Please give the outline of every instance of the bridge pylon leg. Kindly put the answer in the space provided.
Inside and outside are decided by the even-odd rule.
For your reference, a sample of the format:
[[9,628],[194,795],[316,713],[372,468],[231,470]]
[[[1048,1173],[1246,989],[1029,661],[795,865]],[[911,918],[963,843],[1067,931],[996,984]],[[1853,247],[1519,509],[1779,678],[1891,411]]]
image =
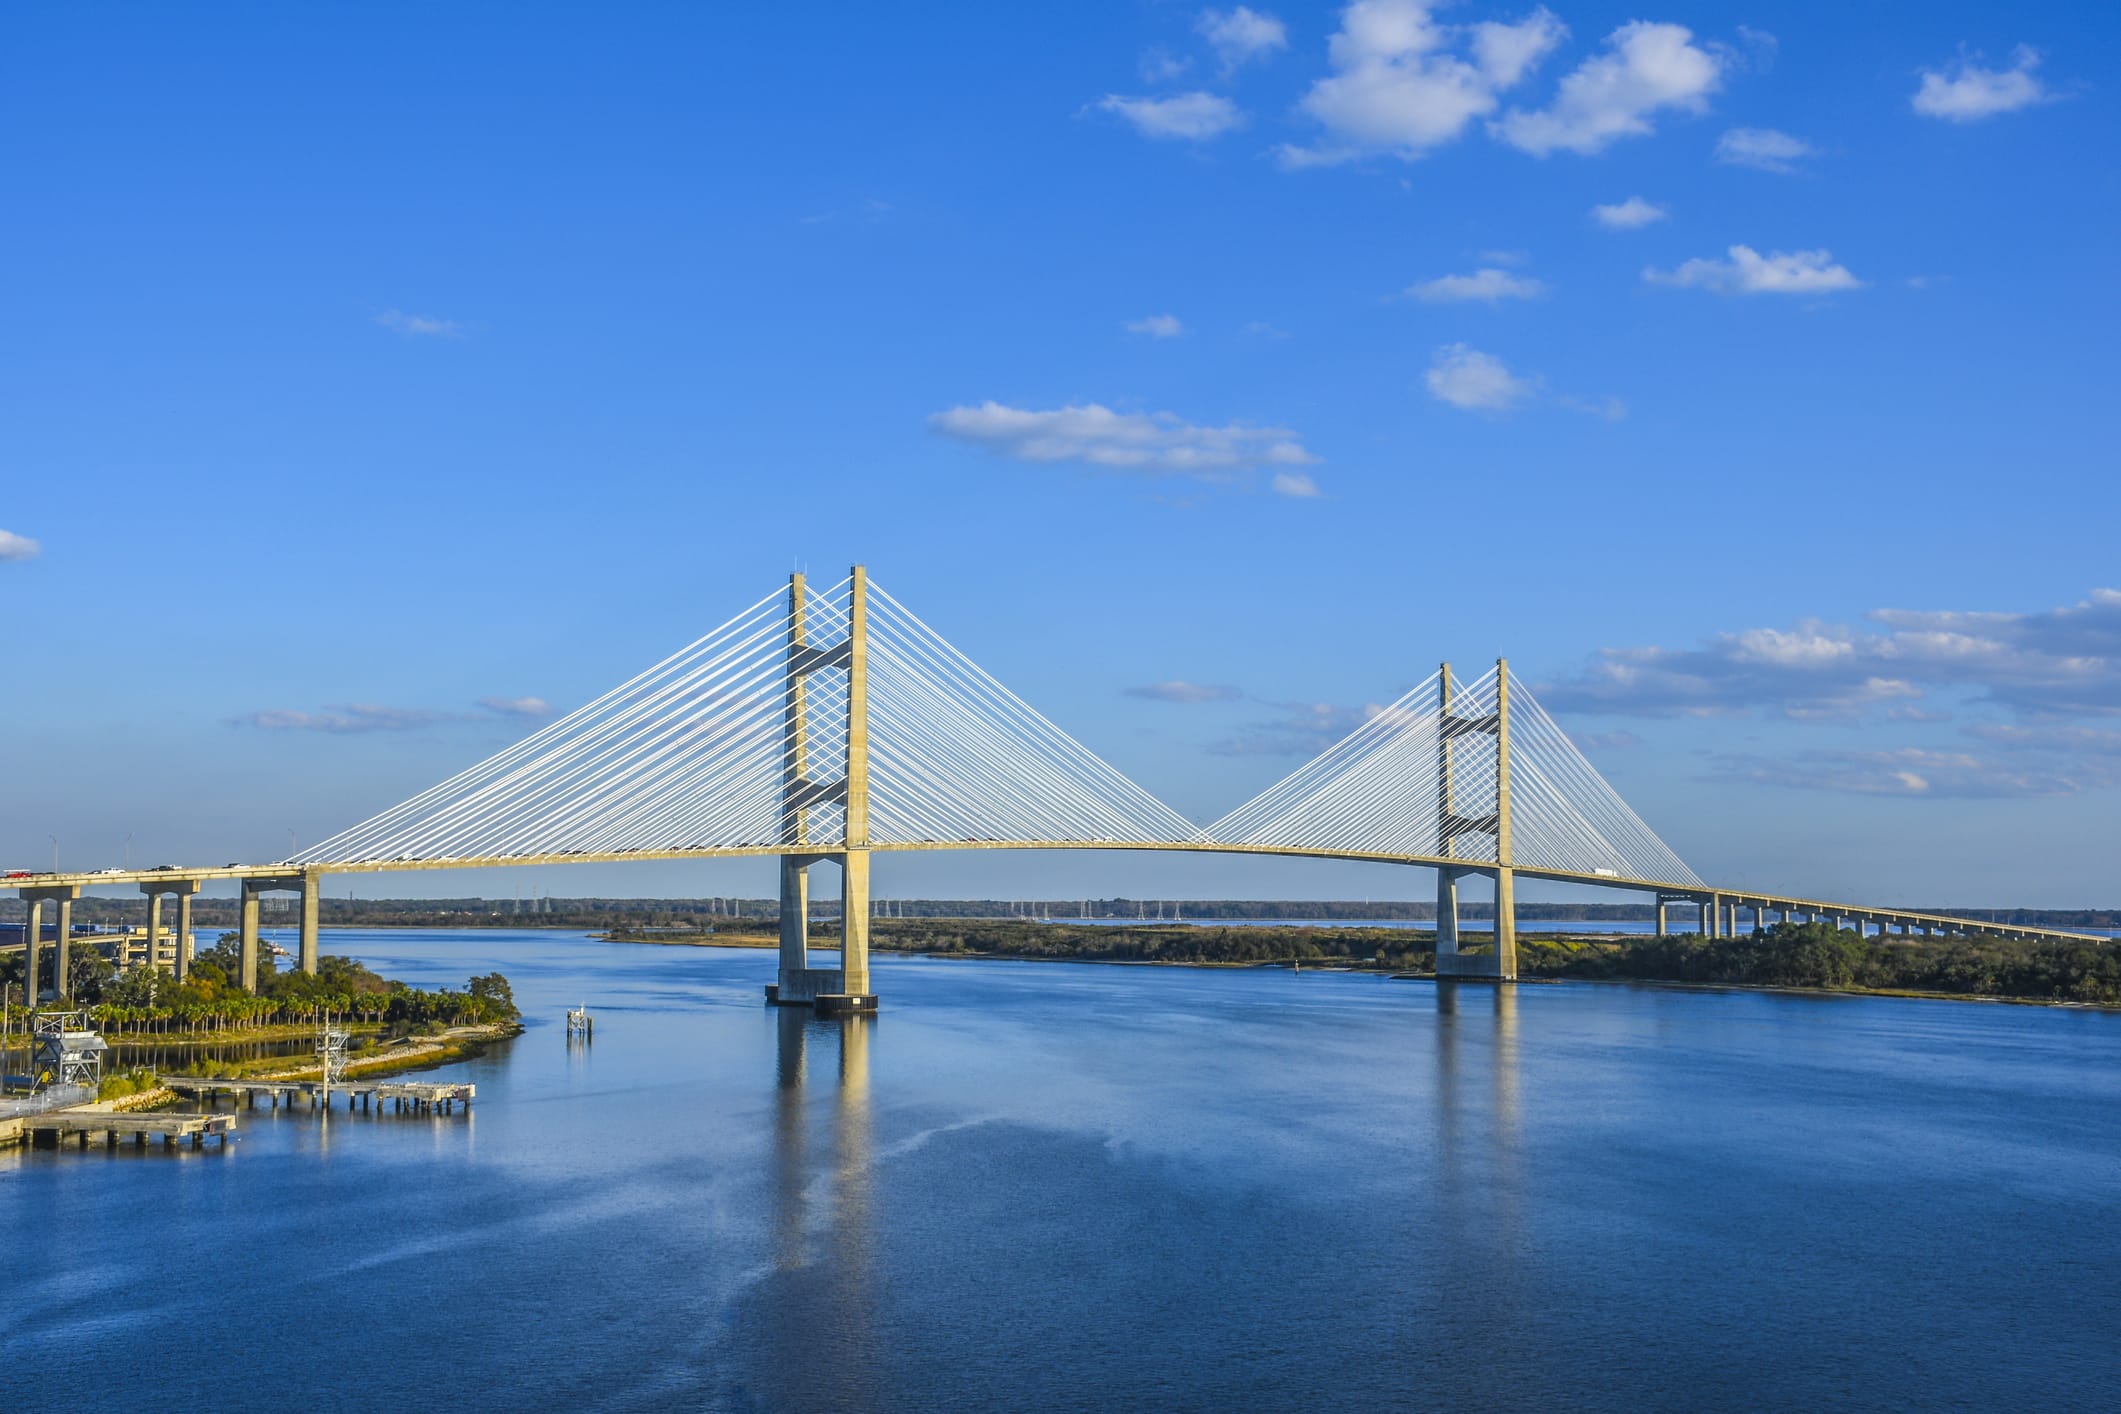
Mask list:
[[[1517,956],[1514,899],[1514,869],[1493,866],[1438,870],[1438,917],[1436,971],[1439,977],[1472,977],[1514,980],[1517,975]],[[1484,875],[1494,882],[1494,944],[1492,952],[1468,954],[1459,951],[1458,880],[1468,874]]]
[[258,984],[259,931],[260,919],[260,893],[251,880],[246,879],[241,882],[241,897],[239,927],[239,957],[240,985],[246,993],[256,994]]
[[1436,971],[1441,975],[1450,971],[1458,955],[1459,935],[1458,889],[1459,871],[1441,867],[1437,872],[1436,934]]
[[313,870],[305,870],[301,876],[300,915],[298,935],[299,967],[304,974],[314,976],[318,973],[319,959],[318,933],[320,910],[320,875]]
[[1514,870],[1506,867],[1495,871],[1495,941],[1496,977],[1513,981],[1518,975],[1514,898]]
[[842,867],[842,899],[840,987],[834,992],[817,996],[815,1003],[818,1013],[831,1015],[872,1012],[877,1008],[877,997],[871,989],[869,962],[870,855],[867,849],[851,849],[837,857]]

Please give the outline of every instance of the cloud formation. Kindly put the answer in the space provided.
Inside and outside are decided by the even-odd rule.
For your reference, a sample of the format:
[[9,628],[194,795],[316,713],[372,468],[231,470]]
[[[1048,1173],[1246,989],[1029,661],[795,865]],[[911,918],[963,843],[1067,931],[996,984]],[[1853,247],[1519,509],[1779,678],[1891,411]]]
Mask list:
[[2021,45],[2015,50],[2013,67],[2004,70],[1984,68],[1972,58],[1962,55],[1954,71],[1923,71],[1919,88],[1910,100],[1912,109],[1920,115],[1958,123],[1970,123],[2052,100],[2054,95],[2034,73],[2041,60],[2038,51]]
[[1314,756],[1343,738],[1386,707],[1372,703],[1355,709],[1327,703],[1268,704],[1282,710],[1282,716],[1249,724],[1239,735],[1208,744],[1208,753],[1228,757],[1265,756]]
[[1157,339],[1176,338],[1186,332],[1183,323],[1175,316],[1168,314],[1159,314],[1128,322],[1123,327],[1129,332]]
[[489,696],[478,699],[479,712],[456,712],[368,703],[332,705],[318,711],[290,709],[265,709],[229,718],[229,724],[276,731],[315,731],[336,734],[407,731],[455,723],[490,721],[495,717],[529,722],[549,716],[553,710],[542,698]]
[[1152,474],[1188,474],[1214,479],[1226,472],[1259,467],[1293,468],[1318,463],[1291,429],[1233,423],[1218,427],[1189,423],[1168,412],[1120,413],[1095,403],[1045,410],[1017,408],[990,401],[978,405],[956,407],[932,415],[928,421],[934,433],[979,445],[999,454],[1034,463],[1076,461],[1107,469]]
[[1275,494],[1296,499],[1319,499],[1323,494],[1315,479],[1308,473],[1297,471],[1278,471],[1271,477],[1270,488]]
[[315,712],[287,709],[265,709],[230,719],[232,724],[268,730],[299,730],[349,734],[379,731],[406,731],[464,719],[462,715],[423,709],[359,703],[331,707]]
[[1703,289],[1726,294],[1821,294],[1860,288],[1862,282],[1843,266],[1833,262],[1830,250],[1775,252],[1765,257],[1746,245],[1732,245],[1725,260],[1694,258],[1669,271],[1647,268],[1643,277],[1647,283]]
[[454,321],[392,309],[377,315],[374,322],[408,337],[460,338],[464,331],[462,325]]
[[1713,763],[1716,776],[1751,783],[1861,795],[1942,798],[2052,797],[2073,795],[2088,786],[2111,784],[2113,772],[2078,773],[2059,763],[1995,758],[1978,752],[1905,747],[1879,750],[1806,750],[1783,759],[1743,752],[1721,755]]
[[481,697],[476,705],[499,716],[523,719],[540,719],[551,715],[553,709],[544,699],[534,696],[512,697]]
[[1502,360],[1458,342],[1438,349],[1424,378],[1431,396],[1464,410],[1495,412],[1512,408],[1531,394],[1533,385],[1512,375]]
[[1785,175],[1797,173],[1801,160],[1817,155],[1817,148],[1804,140],[1778,130],[1759,128],[1733,128],[1720,135],[1714,152],[1715,160],[1722,164],[1742,166]]
[[1340,27],[1329,42],[1330,75],[1313,82],[1300,107],[1332,135],[1326,143],[1311,147],[1284,146],[1279,152],[1285,167],[1306,167],[1349,160],[1370,152],[1387,152],[1412,160],[1459,138],[1473,121],[1496,111],[1500,93],[1520,83],[1567,34],[1560,20],[1543,6],[1517,24],[1440,25],[1433,20],[1429,0],[1357,0],[1342,12]]
[[1225,685],[1207,685],[1174,680],[1124,689],[1127,696],[1173,703],[1189,704],[1238,700],[1242,695],[1237,688]]
[[1098,109],[1121,116],[1143,136],[1161,140],[1207,141],[1242,127],[1246,118],[1233,102],[1223,97],[1202,91],[1195,91],[1162,98],[1109,95],[1095,105]]
[[1505,299],[1529,299],[1543,294],[1547,287],[1538,279],[1514,274],[1500,268],[1486,267],[1469,274],[1444,276],[1410,287],[1406,293],[1414,298],[1431,303],[1464,302],[1476,301],[1493,303]]
[[19,562],[36,558],[41,552],[41,543],[34,539],[4,530],[0,530],[0,562]]
[[2099,589],[2077,604],[2031,613],[1876,609],[1865,617],[1875,628],[1861,630],[1806,619],[1787,629],[1756,628],[1717,636],[1691,648],[1646,647],[1605,649],[1579,673],[1540,688],[1543,701],[1557,710],[1648,716],[1763,715],[1812,720],[1846,720],[1949,689],[2035,722],[2085,716],[2121,716],[2121,590]]
[[1711,758],[1715,774],[1748,782],[1872,795],[1980,798],[2066,795],[2121,785],[2121,696],[2121,591],[2100,589],[2078,603],[2035,612],[1874,610],[1862,629],[1805,620],[1788,629],[1754,629],[1716,636],[1688,649],[1645,647],[1603,650],[1578,672],[1538,688],[1542,702],[1558,712],[1653,717],[1752,717],[1877,730],[1933,729],[1956,719],[1960,708],[1988,715],[1955,728],[1952,740],[1874,748],[1807,749],[1780,756],[1756,752],[1728,753]]
[[1604,52],[1589,59],[1561,81],[1553,104],[1541,111],[1512,110],[1492,126],[1501,140],[1539,157],[1558,150],[1584,154],[1596,153],[1620,138],[1646,135],[1653,131],[1652,116],[1667,110],[1693,114],[1706,111],[1709,96],[1719,88],[1728,60],[1718,52],[1694,44],[1691,30],[1676,24],[1631,21],[1609,35]]
[[1619,203],[1593,206],[1591,216],[1599,225],[1616,230],[1633,230],[1667,218],[1669,213],[1666,208],[1649,202],[1638,196],[1632,196]]
[[1287,47],[1286,28],[1278,18],[1241,5],[1230,11],[1204,10],[1197,19],[1196,29],[1215,51],[1226,76],[1247,63]]

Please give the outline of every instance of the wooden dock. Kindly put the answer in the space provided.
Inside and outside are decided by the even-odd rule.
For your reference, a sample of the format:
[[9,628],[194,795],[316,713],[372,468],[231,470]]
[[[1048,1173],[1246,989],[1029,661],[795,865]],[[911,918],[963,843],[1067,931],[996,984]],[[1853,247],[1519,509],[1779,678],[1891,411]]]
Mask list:
[[312,1110],[328,1106],[334,1096],[345,1096],[347,1110],[380,1111],[385,1105],[394,1105],[397,1113],[453,1114],[460,1105],[467,1114],[477,1091],[474,1084],[407,1081],[351,1081],[331,1086],[328,1091],[317,1081],[167,1078],[163,1082],[170,1090],[216,1105],[226,1095],[233,1106],[257,1109],[262,1095],[270,1108],[293,1107],[304,1097]]
[[56,1144],[63,1144],[68,1137],[77,1137],[80,1149],[88,1149],[91,1138],[100,1135],[106,1148],[114,1149],[129,1136],[135,1147],[145,1148],[151,1138],[159,1137],[166,1151],[186,1140],[193,1149],[203,1148],[207,1137],[218,1137],[223,1148],[237,1125],[233,1114],[191,1114],[127,1113],[74,1109],[22,1117],[20,1127],[35,1143],[35,1135],[51,1134]]

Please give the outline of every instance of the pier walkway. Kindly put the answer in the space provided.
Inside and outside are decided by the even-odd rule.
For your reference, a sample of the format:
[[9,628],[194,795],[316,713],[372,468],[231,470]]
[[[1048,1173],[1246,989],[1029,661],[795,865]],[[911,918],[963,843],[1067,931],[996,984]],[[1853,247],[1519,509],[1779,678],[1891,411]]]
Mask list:
[[320,1081],[306,1080],[189,1079],[170,1076],[163,1083],[174,1092],[214,1105],[226,1094],[234,1105],[256,1109],[262,1095],[270,1108],[294,1108],[299,1098],[306,1096],[312,1109],[328,1106],[333,1095],[345,1095],[348,1109],[374,1110],[393,1103],[398,1113],[454,1113],[459,1105],[468,1114],[477,1090],[475,1084],[395,1081],[347,1081],[326,1088]]
[[100,1135],[106,1148],[116,1149],[123,1138],[130,1138],[135,1147],[145,1148],[151,1138],[159,1137],[167,1150],[186,1140],[193,1149],[203,1148],[207,1137],[218,1137],[224,1149],[237,1124],[233,1114],[188,1114],[124,1113],[75,1108],[26,1117],[19,1121],[21,1130],[35,1142],[35,1135],[50,1134],[59,1145],[69,1137],[77,1137],[80,1149],[88,1149],[92,1137]]

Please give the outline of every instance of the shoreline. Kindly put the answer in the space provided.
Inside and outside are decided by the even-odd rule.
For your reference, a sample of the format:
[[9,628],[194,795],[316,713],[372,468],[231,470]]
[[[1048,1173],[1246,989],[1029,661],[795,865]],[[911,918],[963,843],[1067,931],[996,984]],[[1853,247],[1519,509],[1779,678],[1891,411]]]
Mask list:
[[[1894,989],[1804,987],[1740,982],[1693,982],[1673,979],[1528,975],[1513,979],[1513,984],[1577,983],[1705,992],[1737,991],[1805,997],[1880,998],[2027,1006],[2121,1014],[2121,1005],[2066,999]],[[1130,967],[1170,967],[1212,970],[1303,969],[1296,960],[1230,962],[1054,956],[990,952],[881,949],[872,942],[872,953],[884,952],[903,957],[945,961],[1001,961]],[[656,938],[619,937],[597,932],[593,940],[620,945],[711,947],[772,951],[778,942],[770,938],[719,938],[700,936]],[[1435,973],[1407,971],[1318,960],[1308,970],[1378,977],[1383,980],[1454,981],[1490,984],[1494,978],[1438,978]],[[1584,935],[1598,940],[1625,939],[1640,935]]]

